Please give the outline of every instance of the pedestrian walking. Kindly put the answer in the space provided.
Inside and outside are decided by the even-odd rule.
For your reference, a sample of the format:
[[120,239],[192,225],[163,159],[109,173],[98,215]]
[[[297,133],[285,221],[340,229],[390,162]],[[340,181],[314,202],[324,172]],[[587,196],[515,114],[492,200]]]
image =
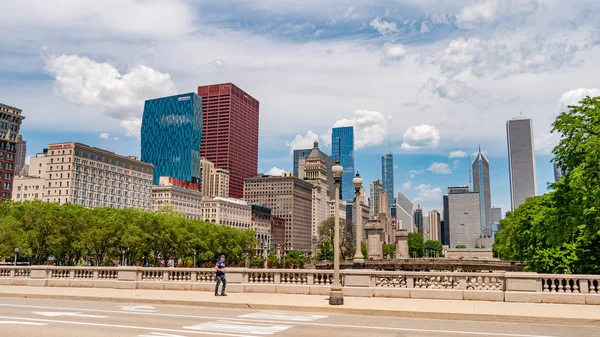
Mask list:
[[216,277],[215,296],[219,296],[219,286],[221,282],[223,284],[222,289],[220,296],[227,296],[225,292],[226,286],[226,279],[225,272],[226,274],[225,265],[225,256],[221,254],[220,258],[215,267],[216,273]]

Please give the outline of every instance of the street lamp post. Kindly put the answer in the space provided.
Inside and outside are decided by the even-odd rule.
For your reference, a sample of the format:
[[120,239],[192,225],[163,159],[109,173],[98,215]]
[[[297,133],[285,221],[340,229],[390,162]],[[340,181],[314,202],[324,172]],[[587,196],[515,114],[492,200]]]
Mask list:
[[355,254],[353,258],[353,269],[362,269],[364,264],[364,259],[362,253],[361,247],[362,237],[362,207],[361,203],[360,196],[362,185],[362,179],[357,171],[355,178],[353,179],[353,183],[355,190],[355,196],[356,218],[356,243]]
[[197,253],[198,252],[194,251],[193,256],[193,268],[196,268],[196,261]]
[[330,293],[329,304],[332,305],[343,305],[344,300],[343,297],[342,286],[340,280],[340,270],[339,272],[340,264],[340,244],[339,211],[339,190],[343,171],[343,167],[336,160],[336,164],[332,168],[332,173],[334,180],[335,191],[334,230],[334,278]]
[[15,255],[14,262],[14,266],[17,266],[17,260],[19,249],[20,248],[15,248],[14,251]]
[[125,264],[125,254],[126,250],[124,249],[122,249],[122,266],[126,265]]

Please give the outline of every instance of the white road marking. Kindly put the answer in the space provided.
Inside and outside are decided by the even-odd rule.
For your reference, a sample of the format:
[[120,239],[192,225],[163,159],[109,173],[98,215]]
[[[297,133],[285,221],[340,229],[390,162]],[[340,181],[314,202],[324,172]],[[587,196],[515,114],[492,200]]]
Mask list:
[[228,333],[223,333],[204,331],[194,331],[162,328],[122,325],[111,324],[95,323],[86,322],[66,321],[59,320],[41,319],[35,319],[19,317],[0,316],[0,319],[19,320],[24,321],[46,323],[53,323],[71,325],[89,326],[100,327],[104,327],[121,329],[140,330],[146,330],[157,331],[192,334],[197,334],[218,336],[235,337],[254,337],[249,335],[234,334]]
[[186,336],[179,335],[167,334],[156,332],[151,332],[150,335],[138,335],[138,337],[184,337]]
[[138,312],[153,313],[157,312],[156,308],[152,306],[120,306],[121,310],[128,311]]
[[76,317],[95,318],[106,318],[107,316],[88,315],[82,314],[78,312],[34,312],[32,313],[48,317],[52,317],[69,316]]
[[319,315],[303,314],[299,314],[280,312],[258,312],[252,313],[237,316],[241,318],[254,319],[266,320],[289,321],[295,321],[309,322],[321,319],[327,318],[329,315]]
[[16,321],[0,321],[0,325],[25,325],[40,326],[44,326],[48,324],[44,323],[28,322]]
[[294,326],[286,325],[277,325],[255,324],[240,322],[234,322],[222,320],[220,321],[203,323],[193,326],[187,326],[183,329],[210,331],[224,331],[228,332],[261,335],[268,335],[284,331]]
[[[316,326],[337,328],[358,329],[392,331],[404,331],[421,332],[440,333],[489,336],[508,337],[555,337],[557,336],[542,335],[498,333],[484,332],[472,332],[466,331],[417,329],[392,327],[370,326],[365,326],[341,324],[320,323],[312,322],[293,322],[279,322],[299,325]],[[273,323],[268,321],[212,316],[186,315],[175,314],[157,313],[130,312],[116,311],[112,310],[94,309],[69,308],[42,306],[8,304],[0,304],[0,307],[13,307],[61,310],[75,310],[87,312],[115,313],[148,316],[169,317],[186,318],[216,320],[221,320],[226,319],[232,321]]]

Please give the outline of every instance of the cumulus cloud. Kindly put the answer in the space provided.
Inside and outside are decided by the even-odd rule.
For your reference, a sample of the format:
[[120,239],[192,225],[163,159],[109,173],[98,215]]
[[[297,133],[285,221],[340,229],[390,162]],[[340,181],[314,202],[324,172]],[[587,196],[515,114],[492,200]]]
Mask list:
[[436,95],[441,98],[450,100],[459,103],[472,100],[480,97],[483,95],[476,90],[468,86],[465,81],[448,78],[443,76],[439,78],[430,78],[424,86]]
[[398,31],[397,24],[396,22],[390,22],[380,19],[382,18],[377,17],[370,22],[370,26],[377,30],[380,33],[385,36],[385,35],[396,32]]
[[534,138],[535,152],[541,154],[551,154],[553,149],[559,143],[560,139],[560,135],[557,133],[543,133]]
[[408,181],[404,183],[402,189],[405,190],[410,190],[412,187],[412,181]]
[[432,189],[430,185],[422,184],[415,188],[419,191],[418,195],[414,201],[417,203],[422,203],[440,201],[442,200],[442,193],[441,188],[437,187]]
[[600,96],[600,88],[579,88],[577,89],[571,90],[564,93],[561,97],[558,102],[558,111],[561,112],[567,110],[569,106],[578,105],[579,101],[587,96],[593,97]]
[[432,126],[425,124],[415,126],[411,126],[405,133],[403,137],[403,142],[400,148],[407,150],[411,150],[423,148],[437,148],[439,144],[440,138],[440,133],[438,129]]
[[286,146],[290,147],[290,153],[293,153],[294,150],[303,149],[309,149],[313,148],[314,142],[319,139],[319,135],[310,130],[304,135],[297,134],[294,139],[290,142],[286,142]]
[[451,151],[448,158],[450,159],[457,158],[463,158],[467,157],[467,153],[464,151],[461,150]]
[[431,31],[431,30],[427,22],[424,21],[422,22],[421,23],[420,33],[427,33]]
[[[355,110],[353,118],[339,120],[334,123],[333,128],[339,127],[354,126],[355,149],[360,149],[371,146],[379,145],[383,143],[388,133],[388,127],[387,120],[383,114],[377,111],[361,110]],[[330,146],[331,140],[332,130],[330,129],[320,137],[322,139],[326,146]]]
[[106,140],[111,136],[107,133],[102,133],[98,136],[102,139]]
[[209,70],[218,71],[224,69],[226,66],[226,62],[222,59],[216,59],[211,62],[204,64],[201,65],[200,68],[208,69]]
[[527,15],[535,12],[541,7],[540,0],[479,0],[461,9],[456,18],[457,26],[462,29],[474,29],[480,26],[494,22],[502,18],[510,16]]
[[272,176],[282,176],[285,171],[286,173],[286,170],[281,169],[277,167],[274,167],[270,169],[266,174]]
[[424,170],[422,169],[420,170],[410,170],[409,172],[411,179],[415,177],[415,176],[420,174],[424,172]]
[[387,42],[383,45],[382,54],[380,60],[380,66],[390,66],[396,64],[402,60],[406,56],[407,52],[405,48],[402,44],[395,44]]
[[455,160],[453,163],[453,169],[455,169],[455,170],[459,168],[460,165],[460,161],[459,160]]
[[142,65],[133,67],[127,73],[123,74],[113,65],[105,62],[101,63],[78,55],[63,55],[59,56],[51,56],[45,59],[45,71],[55,78],[55,93],[71,103],[102,108],[106,115],[124,121],[126,126],[131,126],[130,119],[137,118],[141,115],[143,104],[146,99],[174,94],[178,91],[169,74],[163,73]]
[[132,119],[124,120],[120,122],[120,126],[124,129],[127,136],[130,137],[134,137],[140,139],[140,135],[142,120],[141,118],[134,118]]
[[427,170],[433,172],[437,174],[450,174],[451,172],[451,170],[448,164],[447,163],[433,162]]

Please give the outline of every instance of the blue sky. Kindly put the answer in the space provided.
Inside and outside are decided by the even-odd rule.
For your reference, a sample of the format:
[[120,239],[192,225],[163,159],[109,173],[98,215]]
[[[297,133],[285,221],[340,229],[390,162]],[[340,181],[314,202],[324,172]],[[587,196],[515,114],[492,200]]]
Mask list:
[[553,178],[550,152],[559,137],[549,132],[556,114],[586,95],[600,95],[600,5],[597,1],[539,0],[358,0],[168,1],[99,1],[92,8],[79,1],[64,1],[60,6],[41,0],[0,3],[0,11],[8,14],[0,23],[0,102],[22,108],[26,118],[22,128],[30,157],[51,142],[78,141],[126,155],[139,155],[139,129],[144,99],[194,91],[198,85],[231,81],[261,101],[259,172],[292,170],[292,149],[309,147],[317,139],[327,154],[331,127],[354,125],[356,130],[356,165],[367,183],[380,177],[380,157],[391,150],[395,157],[395,186],[426,210],[441,209],[441,196],[447,186],[468,184],[468,158],[449,158],[452,151],[476,152],[479,144],[491,163],[492,203],[507,210],[509,203],[505,121],[521,114],[533,118],[539,194]]

